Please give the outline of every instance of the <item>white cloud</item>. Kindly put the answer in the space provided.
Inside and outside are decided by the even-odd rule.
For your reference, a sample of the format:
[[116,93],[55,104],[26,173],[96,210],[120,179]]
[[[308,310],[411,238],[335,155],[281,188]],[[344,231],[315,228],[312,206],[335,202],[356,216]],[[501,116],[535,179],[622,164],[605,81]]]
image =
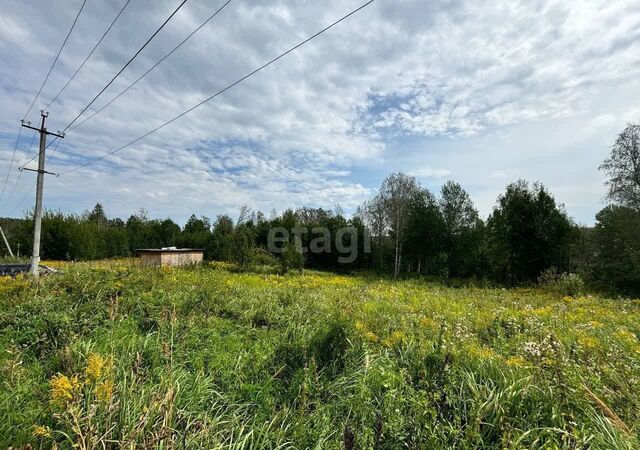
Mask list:
[[[46,205],[80,212],[100,200],[113,214],[127,214],[143,206],[160,216],[171,215],[182,221],[193,211],[210,215],[235,211],[242,202],[264,210],[304,205],[330,207],[339,201],[348,211],[372,193],[388,170],[404,170],[429,180],[452,176],[470,189],[485,213],[511,174],[552,180],[559,193],[571,185],[576,214],[590,216],[600,206],[591,189],[601,149],[636,112],[640,65],[640,4],[631,0],[613,2],[590,0],[577,6],[558,0],[482,4],[470,1],[377,1],[359,14],[245,82],[150,137],[89,168],[47,182]],[[58,172],[125,144],[205,98],[360,4],[356,0],[316,2],[234,0],[223,12],[150,75],[101,114],[67,135],[50,167]],[[76,1],[26,2],[4,5],[0,26],[0,102],[0,162],[9,165],[19,119],[29,103],[77,10]],[[51,109],[50,128],[62,128],[111,77],[176,5],[171,1],[133,2],[75,81]],[[191,0],[97,103],[98,108],[147,69],[220,5],[206,0]],[[105,0],[88,3],[37,108],[64,84],[121,6]],[[592,175],[564,183],[554,177],[559,165],[572,169],[576,145],[583,145],[589,156],[580,158]],[[13,205],[32,185],[32,175],[23,175],[15,197],[0,215],[29,205]],[[447,147],[447,152],[423,151],[434,139]],[[23,140],[17,157],[24,159],[30,138]],[[403,145],[405,138],[419,142],[415,146]],[[547,156],[547,164],[529,162]]]
[[442,168],[423,167],[419,169],[409,171],[409,173],[419,178],[441,178],[446,177],[451,174],[450,170]]

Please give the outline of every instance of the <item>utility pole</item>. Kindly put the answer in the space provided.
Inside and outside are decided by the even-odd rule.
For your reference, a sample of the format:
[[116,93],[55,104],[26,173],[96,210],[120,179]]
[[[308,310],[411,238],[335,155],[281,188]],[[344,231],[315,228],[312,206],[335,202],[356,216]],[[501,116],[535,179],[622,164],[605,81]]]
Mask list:
[[64,138],[64,134],[59,134],[48,132],[45,126],[45,121],[48,116],[48,112],[41,110],[41,124],[40,128],[33,127],[28,123],[22,122],[22,126],[40,132],[40,141],[38,159],[38,170],[21,167],[21,170],[25,170],[37,172],[36,198],[34,214],[34,227],[33,250],[31,261],[31,271],[34,276],[39,276],[40,246],[42,211],[44,174],[56,174],[48,172],[44,169],[45,163],[46,139],[47,135],[53,135],[59,138]]
[[0,227],[0,234],[1,234],[8,251],[12,259],[13,257],[14,259],[14,255],[8,241],[7,240],[3,230],[1,226]]

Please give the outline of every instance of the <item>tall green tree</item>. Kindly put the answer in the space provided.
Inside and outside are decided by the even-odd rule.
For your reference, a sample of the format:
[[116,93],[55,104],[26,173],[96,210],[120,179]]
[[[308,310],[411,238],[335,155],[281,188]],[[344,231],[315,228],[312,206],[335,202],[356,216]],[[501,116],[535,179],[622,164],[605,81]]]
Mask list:
[[640,210],[640,124],[630,124],[619,134],[611,149],[610,156],[604,161],[600,167],[609,177],[607,183],[609,199],[619,204],[638,210]]
[[481,251],[483,224],[475,207],[468,193],[463,189],[461,185],[453,181],[447,181],[442,188],[439,201],[439,205],[443,221],[443,248],[446,254],[447,274],[453,276],[469,276],[475,273],[478,265]]
[[420,189],[414,195],[410,201],[405,239],[405,246],[407,250],[407,255],[414,261],[416,273],[432,273],[437,264],[438,255],[443,251],[444,221],[435,196],[426,189]]
[[210,259],[225,261],[231,261],[233,258],[233,244],[232,242],[234,230],[234,224],[232,219],[227,215],[219,215],[213,227],[211,237],[207,246],[207,257]]
[[[210,219],[205,216],[198,218],[193,213],[183,227],[181,238],[181,247],[202,248],[206,250],[207,245],[210,240],[212,235]],[[207,257],[211,257],[208,254]]]
[[620,292],[630,295],[640,295],[640,212],[632,208],[615,205],[608,205],[595,216],[597,221],[594,230],[595,251],[593,277],[595,282],[601,287],[608,290]]
[[379,194],[373,198],[364,202],[358,209],[357,214],[370,231],[373,241],[373,246],[372,250],[375,255],[374,260],[376,261],[379,270],[384,270],[385,252],[385,243],[387,239],[387,223],[384,204],[383,200]]
[[498,203],[489,218],[487,223],[491,261],[494,272],[498,278],[511,284],[535,281],[542,271],[553,266],[563,271],[568,269],[573,225],[564,210],[556,204],[555,200],[541,184],[535,184],[530,188],[527,182],[521,180],[508,186],[505,193],[498,198]]
[[106,225],[108,221],[106,214],[103,207],[101,203],[97,203],[91,212],[87,213],[87,218],[89,221],[103,225]]

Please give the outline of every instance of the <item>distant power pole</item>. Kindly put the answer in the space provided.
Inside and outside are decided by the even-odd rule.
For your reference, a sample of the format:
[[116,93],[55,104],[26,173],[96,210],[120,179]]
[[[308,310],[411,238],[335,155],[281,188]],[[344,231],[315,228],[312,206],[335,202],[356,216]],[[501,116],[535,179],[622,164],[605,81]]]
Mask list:
[[14,255],[8,241],[7,240],[3,230],[1,226],[0,227],[0,234],[1,234],[8,251],[12,259],[14,256]]
[[22,126],[40,132],[40,141],[38,159],[38,170],[24,168],[20,169],[37,172],[36,198],[34,214],[34,227],[33,250],[31,261],[31,271],[34,276],[39,276],[40,248],[41,225],[42,217],[42,206],[43,192],[44,174],[54,174],[44,170],[45,162],[46,140],[47,135],[53,135],[59,138],[64,138],[64,134],[49,133],[45,127],[45,120],[48,116],[48,112],[41,111],[41,128],[32,127],[29,123],[22,122]]

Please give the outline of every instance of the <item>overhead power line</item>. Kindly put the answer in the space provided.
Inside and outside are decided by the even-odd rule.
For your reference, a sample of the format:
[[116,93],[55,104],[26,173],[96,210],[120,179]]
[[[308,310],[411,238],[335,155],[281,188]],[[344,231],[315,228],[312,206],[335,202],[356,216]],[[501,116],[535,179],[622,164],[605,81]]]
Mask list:
[[[184,0],[165,21],[153,34],[134,55],[123,67],[91,101],[62,131],[61,134],[64,134],[73,124],[100,96],[118,77],[126,68],[139,54],[171,19],[186,2],[188,0]],[[55,136],[47,145],[45,150],[52,146],[59,139]],[[36,159],[40,155],[37,152],[32,158],[22,165],[22,167]],[[55,152],[55,148],[49,156],[49,161]],[[75,128],[86,121],[86,120],[77,125]]]
[[147,40],[126,63],[113,77],[93,98],[80,112],[63,130],[62,133],[69,129],[105,91],[123,72],[129,65],[155,37],[183,6],[188,0],[183,0],[166,20],[162,24]]
[[[60,56],[62,51],[66,44],[83,10],[87,0],[83,0],[83,1],[75,17],[73,22],[64,39],[47,73],[42,83],[35,96],[24,115],[22,119],[24,121],[27,117],[39,97],[55,66]],[[11,160],[3,185],[2,193],[0,195],[0,202],[4,194],[10,175],[11,170],[15,161],[15,156],[20,140],[22,130],[22,126],[21,126],[18,133]]]
[[369,5],[375,0],[369,0],[349,13],[284,52],[220,90],[183,112],[146,133],[122,146],[115,149],[99,157],[94,158],[85,163],[72,168],[61,173],[66,174],[81,169],[106,158],[136,143],[172,123],[239,84],[304,45],[332,28]]
[[[9,217],[18,209],[33,192],[36,187],[35,181],[31,186],[23,195],[20,199],[6,215]],[[9,196],[3,205],[3,209],[8,206],[11,196]],[[57,149],[61,141],[62,140],[57,140],[54,149]],[[18,179],[19,181],[21,174],[22,176],[23,171],[20,172]],[[15,190],[17,183],[14,186],[12,194]]]
[[12,168],[15,158],[16,153],[19,143],[22,131],[22,127],[21,126],[17,136],[12,155],[11,161],[6,174],[5,177],[3,185],[2,191],[0,194],[0,201],[4,195],[7,185],[8,181],[10,177],[10,172]]
[[37,136],[37,135],[35,132],[32,137],[32,139],[29,145],[29,146],[24,162],[19,165],[22,166],[23,166],[27,164],[30,159],[29,158],[30,155],[33,148],[34,143]]
[[91,50],[84,60],[78,67],[70,78],[66,83],[51,100],[45,107],[45,110],[49,108],[59,97],[74,79],[90,58],[98,47],[102,42],[115,24],[131,1],[132,0],[126,0],[126,1],[113,20],[106,30]]
[[[23,171],[19,171],[18,175],[14,183],[12,188],[2,206],[0,210],[3,210],[9,203],[14,194],[17,187],[20,181]],[[27,161],[32,149],[37,135],[34,133],[30,144],[28,149],[27,156],[24,160]],[[26,163],[26,162],[20,165],[22,168]]]
[[72,127],[71,130],[74,130],[101,112],[109,106],[145,77],[176,51],[201,29],[223,10],[232,0],[228,0],[212,14],[200,25],[195,29],[183,40],[175,47],[152,66],[132,83],[129,85],[107,103],[97,110]]
[[50,67],[48,72],[39,89],[23,118],[23,121],[27,117],[32,108],[42,92],[43,89],[57,62],[61,53],[67,42],[75,26],[80,15],[83,10],[87,0],[83,0],[80,8],[76,15],[74,20],[59,50],[53,62]]

